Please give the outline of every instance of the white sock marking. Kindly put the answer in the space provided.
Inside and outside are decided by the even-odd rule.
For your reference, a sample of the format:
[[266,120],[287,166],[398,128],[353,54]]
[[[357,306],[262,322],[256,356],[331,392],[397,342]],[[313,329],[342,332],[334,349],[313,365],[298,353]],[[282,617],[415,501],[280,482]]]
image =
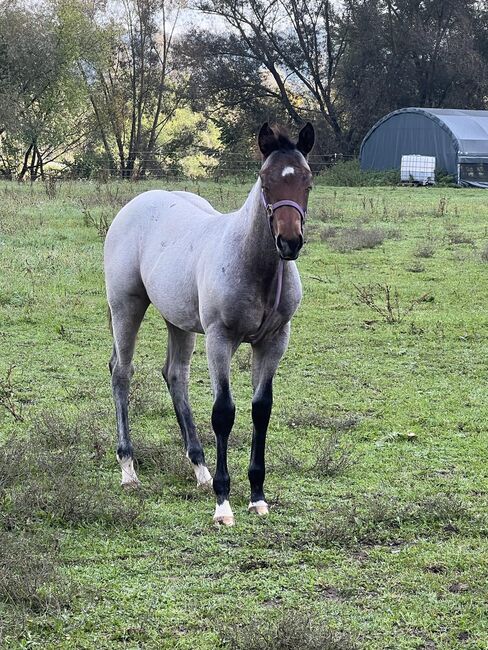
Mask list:
[[201,464],[197,465],[192,464],[196,477],[198,486],[202,486],[212,482],[212,477],[207,467]]
[[250,502],[248,509],[250,509],[256,507],[268,507],[268,505],[265,500],[260,500],[256,502]]
[[140,483],[138,478],[134,469],[133,460],[129,458],[121,460],[118,458],[122,473],[122,478],[121,485],[136,484],[136,485]]
[[292,175],[295,173],[295,169],[293,167],[289,166],[288,166],[283,169],[282,174],[283,177],[287,175]]
[[220,518],[225,517],[233,517],[233,513],[231,509],[230,504],[228,500],[225,500],[221,505],[217,504],[214,516],[214,519],[217,520]]

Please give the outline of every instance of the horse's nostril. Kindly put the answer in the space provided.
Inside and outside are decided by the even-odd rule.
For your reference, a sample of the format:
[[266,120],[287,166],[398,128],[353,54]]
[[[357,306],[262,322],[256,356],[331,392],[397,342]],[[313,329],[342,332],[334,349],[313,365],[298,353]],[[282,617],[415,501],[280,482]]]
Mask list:
[[300,234],[299,238],[290,240],[283,239],[279,234],[276,239],[276,244],[279,251],[283,258],[288,259],[294,259],[297,257],[300,250],[303,244],[303,238]]

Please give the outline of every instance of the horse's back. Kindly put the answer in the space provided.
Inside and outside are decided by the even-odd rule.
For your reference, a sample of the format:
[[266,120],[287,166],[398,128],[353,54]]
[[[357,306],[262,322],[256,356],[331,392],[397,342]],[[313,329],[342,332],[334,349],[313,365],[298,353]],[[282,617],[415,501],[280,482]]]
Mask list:
[[226,217],[213,209],[211,205],[199,196],[188,193],[154,190],[140,194],[120,210],[108,232],[105,247],[105,267],[108,293],[124,293],[131,293],[136,286],[142,286],[153,303],[166,319],[182,329],[202,330],[198,315],[198,300],[197,279],[199,259],[209,255]]

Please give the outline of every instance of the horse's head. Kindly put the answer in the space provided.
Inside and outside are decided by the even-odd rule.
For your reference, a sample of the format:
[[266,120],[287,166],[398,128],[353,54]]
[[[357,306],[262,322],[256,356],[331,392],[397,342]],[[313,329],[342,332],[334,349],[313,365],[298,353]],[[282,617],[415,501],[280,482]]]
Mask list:
[[296,144],[277,129],[273,130],[266,122],[259,131],[258,142],[263,159],[260,175],[262,187],[262,196],[277,250],[282,258],[288,260],[296,259],[303,244],[303,222],[307,209],[308,195],[312,185],[312,174],[306,159],[314,144],[315,136],[313,126],[308,122],[301,130]]

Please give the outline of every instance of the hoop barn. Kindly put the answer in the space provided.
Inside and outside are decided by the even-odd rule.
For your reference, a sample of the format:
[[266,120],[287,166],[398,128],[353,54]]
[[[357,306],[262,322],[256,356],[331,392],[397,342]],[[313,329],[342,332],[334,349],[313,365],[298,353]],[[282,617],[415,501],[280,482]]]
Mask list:
[[488,111],[452,109],[418,108],[413,107],[397,110],[385,116],[372,127],[363,140],[360,150],[360,162],[362,170],[382,170],[399,169],[402,155],[415,155],[436,156],[436,170],[450,173],[460,185],[488,188]]

